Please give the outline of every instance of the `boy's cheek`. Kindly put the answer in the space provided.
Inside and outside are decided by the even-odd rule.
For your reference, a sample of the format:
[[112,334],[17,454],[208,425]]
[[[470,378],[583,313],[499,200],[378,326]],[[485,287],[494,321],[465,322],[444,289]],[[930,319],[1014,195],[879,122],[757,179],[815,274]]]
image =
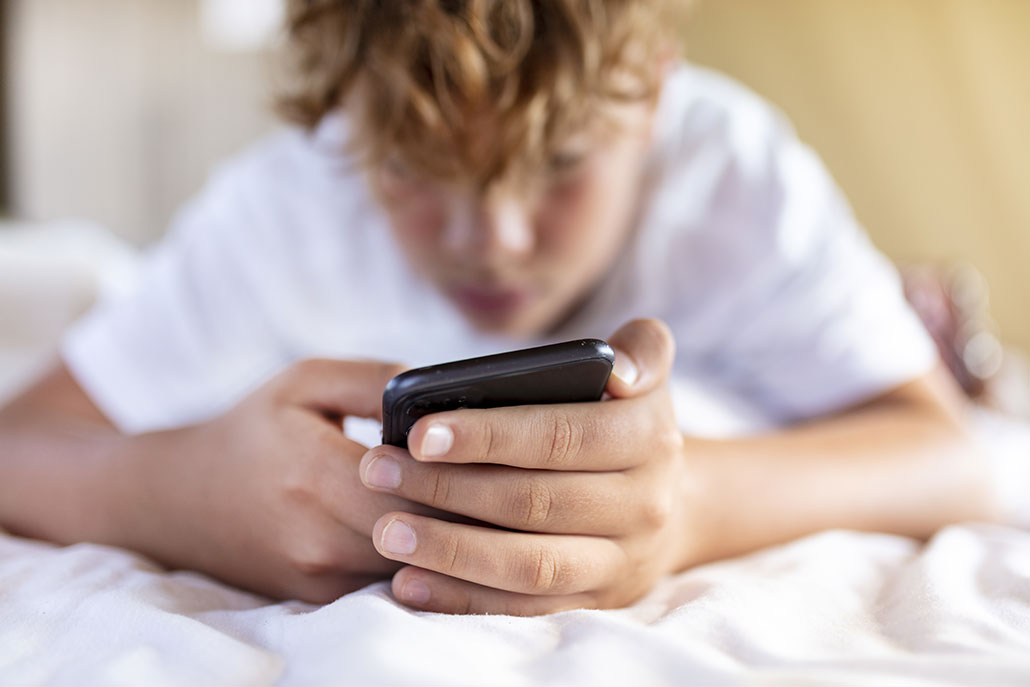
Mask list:
[[394,233],[408,252],[417,247],[419,253],[414,257],[421,257],[427,253],[432,254],[434,246],[441,240],[447,214],[443,203],[429,194],[417,194],[408,197],[392,199],[387,199],[386,208]]
[[372,172],[372,187],[382,209],[386,212],[395,233],[402,239],[427,239],[440,234],[446,220],[446,203],[439,190],[422,180],[402,178],[385,172],[376,173]]

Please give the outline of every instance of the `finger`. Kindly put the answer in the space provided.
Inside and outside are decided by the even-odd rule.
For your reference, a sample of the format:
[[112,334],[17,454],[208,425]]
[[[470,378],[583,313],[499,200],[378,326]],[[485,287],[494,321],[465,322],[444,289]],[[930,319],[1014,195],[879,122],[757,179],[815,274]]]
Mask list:
[[418,420],[409,434],[409,451],[416,460],[455,463],[492,463],[524,468],[569,471],[599,471],[620,470],[635,466],[651,458],[641,447],[663,448],[662,442],[676,439],[670,432],[669,411],[656,396],[594,403],[520,406],[488,409],[464,409],[429,415]]
[[308,525],[303,532],[282,532],[281,548],[290,564],[291,573],[306,577],[317,577],[338,574],[346,574],[353,569],[356,561],[361,561],[361,574],[392,574],[398,567],[397,562],[381,556],[375,548],[370,538],[336,523],[329,514],[312,509],[308,514],[305,521]]
[[584,473],[531,470],[492,465],[459,465],[421,463],[412,459],[404,450],[390,446],[381,446],[366,452],[359,469],[363,483],[371,489],[398,495],[405,499],[502,527],[529,532],[605,536],[626,535],[650,524],[659,515],[653,499],[633,499],[629,482],[634,478],[627,472]]
[[432,507],[407,500],[400,495],[371,491],[363,485],[358,468],[361,458],[368,449],[327,426],[321,425],[303,435],[310,444],[298,446],[298,451],[306,451],[317,457],[310,460],[294,462],[292,471],[287,476],[287,491],[298,501],[316,504],[330,514],[336,522],[366,537],[370,537],[375,522],[385,513],[401,510],[437,517],[440,513]]
[[629,322],[612,335],[608,340],[616,355],[612,374],[607,385],[607,391],[613,398],[627,398],[642,395],[665,383],[673,362],[675,351],[675,340],[668,326],[659,319],[638,319]]
[[407,369],[399,364],[374,361],[343,361],[324,359],[310,359],[295,364],[277,378],[281,399],[285,402],[306,407],[324,414],[338,416],[351,415],[382,420],[382,396],[386,385],[392,378]]
[[575,609],[598,608],[597,598],[591,593],[543,596],[506,591],[483,586],[416,567],[406,566],[395,574],[392,581],[392,589],[396,598],[403,603],[423,611],[457,614],[497,614],[519,616],[534,616]]
[[389,513],[377,522],[373,532],[373,544],[384,557],[489,587],[526,594],[545,595],[569,595],[606,587],[614,582],[625,566],[625,558],[620,547],[611,539],[565,535],[526,534],[453,523],[404,513]]

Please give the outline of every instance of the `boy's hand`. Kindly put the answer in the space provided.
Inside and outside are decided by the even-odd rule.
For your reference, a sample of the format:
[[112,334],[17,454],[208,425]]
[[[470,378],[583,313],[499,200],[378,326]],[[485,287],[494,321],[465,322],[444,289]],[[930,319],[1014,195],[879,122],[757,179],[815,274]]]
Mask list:
[[616,370],[607,387],[612,400],[595,403],[451,411],[421,418],[409,435],[410,452],[386,445],[369,450],[360,463],[362,480],[370,488],[515,531],[447,522],[408,512],[392,512],[378,519],[373,532],[373,543],[383,556],[409,565],[393,576],[393,591],[400,600],[418,608],[444,612],[539,614],[575,607],[619,607],[646,593],[658,578],[682,566],[691,533],[685,531],[686,484],[683,445],[665,383],[673,360],[674,342],[667,326],[656,320],[636,320],[623,327],[609,340],[616,351]]
[[133,496],[129,510],[119,519],[132,529],[132,546],[170,565],[198,569],[262,594],[324,603],[378,579],[386,578],[400,566],[380,556],[369,541],[375,521],[386,512],[400,510],[428,514],[436,512],[392,495],[371,493],[359,482],[358,463],[368,448],[348,439],[341,430],[342,416],[380,417],[383,387],[401,368],[383,363],[312,360],[294,365],[220,417],[198,426],[140,437],[132,452],[140,458],[131,463],[141,479],[129,480]]

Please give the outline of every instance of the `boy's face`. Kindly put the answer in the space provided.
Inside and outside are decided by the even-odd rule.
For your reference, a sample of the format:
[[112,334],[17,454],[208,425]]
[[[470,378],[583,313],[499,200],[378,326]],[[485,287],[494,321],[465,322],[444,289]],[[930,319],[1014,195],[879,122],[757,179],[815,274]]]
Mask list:
[[[549,166],[528,182],[516,185],[503,180],[480,192],[471,184],[444,183],[416,176],[397,164],[386,163],[372,172],[374,184],[408,260],[463,312],[467,319],[479,330],[515,336],[541,334],[559,325],[570,316],[597,285],[623,249],[633,227],[646,156],[649,149],[653,105],[644,103],[612,106],[612,118],[569,139]],[[475,133],[489,140],[489,126]]]

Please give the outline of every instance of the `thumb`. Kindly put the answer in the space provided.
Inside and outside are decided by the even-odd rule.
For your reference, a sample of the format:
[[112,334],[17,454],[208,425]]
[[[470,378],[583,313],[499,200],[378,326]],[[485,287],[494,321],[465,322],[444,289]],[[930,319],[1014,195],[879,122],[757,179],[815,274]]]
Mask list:
[[354,416],[382,420],[382,396],[386,385],[393,377],[407,369],[402,365],[377,361],[343,361],[327,359],[310,359],[292,365],[277,381],[280,385],[280,398],[287,403],[302,406],[329,416]]
[[628,398],[642,395],[665,383],[671,368],[675,352],[675,340],[668,326],[660,319],[635,319],[624,325],[607,340],[616,354],[612,373],[607,386],[607,391],[613,398]]

